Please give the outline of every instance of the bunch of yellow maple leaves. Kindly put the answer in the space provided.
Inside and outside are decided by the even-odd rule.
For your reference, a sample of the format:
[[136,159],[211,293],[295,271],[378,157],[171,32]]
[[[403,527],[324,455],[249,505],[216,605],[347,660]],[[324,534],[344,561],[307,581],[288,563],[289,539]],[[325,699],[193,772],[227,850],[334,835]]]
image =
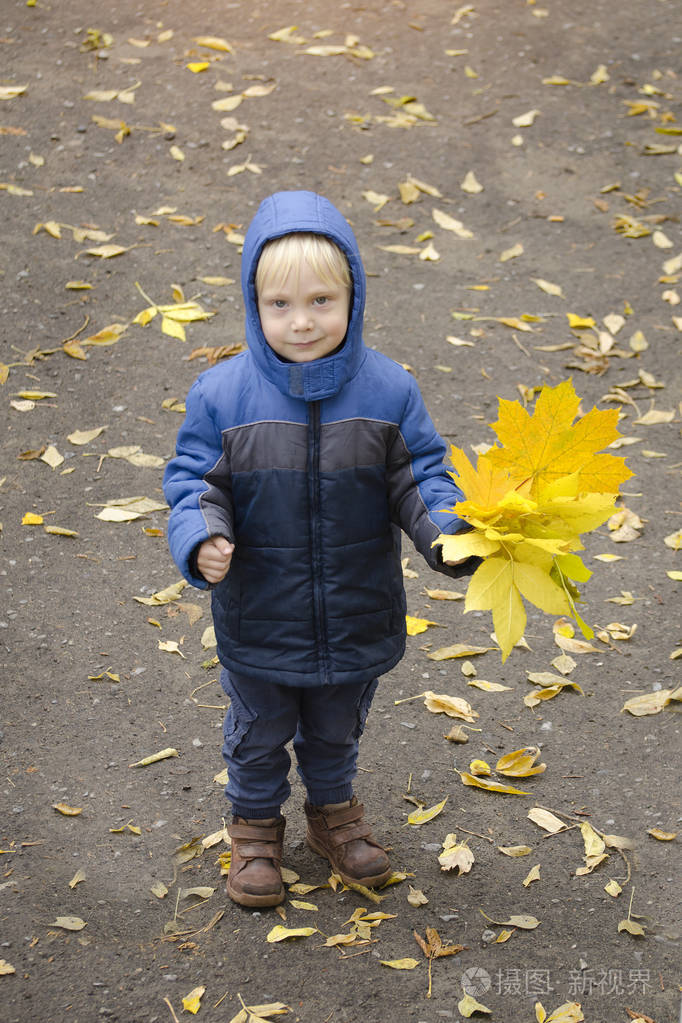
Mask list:
[[522,597],[549,614],[572,616],[587,639],[594,634],[575,608],[580,595],[576,584],[587,581],[592,574],[576,552],[584,549],[579,535],[596,528],[610,518],[621,483],[633,475],[622,458],[601,451],[620,436],[617,428],[618,410],[593,410],[574,421],[581,404],[570,380],[541,390],[532,415],[517,401],[499,400],[499,420],[491,425],[500,442],[478,457],[476,469],[462,450],[452,445],[451,458],[456,480],[465,497],[453,510],[472,527],[470,532],[438,537],[445,561],[475,554],[483,559],[469,582],[464,610],[492,610],[496,638],[505,661],[514,645],[522,638],[527,619]]

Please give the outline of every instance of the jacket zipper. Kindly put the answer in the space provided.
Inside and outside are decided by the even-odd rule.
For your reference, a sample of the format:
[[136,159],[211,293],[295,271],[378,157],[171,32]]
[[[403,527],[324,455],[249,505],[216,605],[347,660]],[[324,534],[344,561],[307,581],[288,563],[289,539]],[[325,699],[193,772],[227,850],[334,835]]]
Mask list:
[[313,590],[315,634],[321,680],[325,684],[329,683],[328,637],[327,636],[322,564],[320,477],[320,405],[319,400],[309,403],[309,436],[308,445],[309,465],[308,482],[310,507],[311,551],[311,559],[313,578]]

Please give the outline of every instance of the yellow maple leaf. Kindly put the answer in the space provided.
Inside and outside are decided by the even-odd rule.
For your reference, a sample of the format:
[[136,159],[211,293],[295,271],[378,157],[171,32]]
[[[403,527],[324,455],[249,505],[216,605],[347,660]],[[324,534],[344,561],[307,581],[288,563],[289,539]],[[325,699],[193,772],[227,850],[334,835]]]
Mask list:
[[618,409],[598,410],[594,408],[574,424],[579,405],[579,399],[570,380],[551,388],[542,388],[532,415],[519,403],[500,399],[499,420],[491,425],[504,447],[491,449],[485,456],[495,467],[507,470],[513,485],[530,482],[530,497],[538,497],[544,484],[578,472],[580,491],[616,494],[619,485],[634,474],[625,465],[624,459],[608,454],[596,454],[620,436],[617,429]]

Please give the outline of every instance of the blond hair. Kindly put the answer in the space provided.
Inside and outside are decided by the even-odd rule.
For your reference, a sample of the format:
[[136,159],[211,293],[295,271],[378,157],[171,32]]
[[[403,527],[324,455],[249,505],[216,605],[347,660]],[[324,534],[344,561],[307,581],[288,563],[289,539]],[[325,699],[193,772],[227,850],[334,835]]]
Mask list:
[[266,243],[261,252],[256,270],[255,285],[257,295],[267,285],[281,287],[291,272],[294,276],[294,282],[298,279],[301,264],[304,260],[317,276],[328,286],[342,285],[350,290],[352,282],[348,262],[342,250],[326,236],[307,232],[294,232],[272,240]]

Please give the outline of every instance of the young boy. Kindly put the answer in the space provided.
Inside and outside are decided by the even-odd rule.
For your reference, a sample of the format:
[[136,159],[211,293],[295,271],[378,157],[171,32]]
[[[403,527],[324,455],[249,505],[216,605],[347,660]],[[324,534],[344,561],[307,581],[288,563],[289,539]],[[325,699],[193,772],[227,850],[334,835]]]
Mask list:
[[413,378],[389,358],[365,347],[362,338],[365,277],[355,238],[345,219],[326,199],[311,192],[279,192],[264,200],[248,230],[244,244],[242,270],[248,351],[203,373],[192,385],[174,459],[167,466],[163,487],[170,507],[169,542],[173,556],[188,582],[203,589],[210,585],[222,685],[231,702],[225,721],[223,754],[228,767],[232,853],[226,891],[237,904],[259,907],[277,905],[285,899],[280,869],[285,821],[280,810],[289,795],[287,742],[291,739],[306,792],[307,842],[347,882],[379,886],[392,873],[385,850],[374,840],[353,791],[358,745],[379,675],[391,670],[404,653],[406,604],[400,557],[400,532],[403,528],[432,568],[455,577],[472,571],[478,559],[446,567],[434,539],[467,527],[450,509],[462,496],[443,464],[445,445],[434,429]]

